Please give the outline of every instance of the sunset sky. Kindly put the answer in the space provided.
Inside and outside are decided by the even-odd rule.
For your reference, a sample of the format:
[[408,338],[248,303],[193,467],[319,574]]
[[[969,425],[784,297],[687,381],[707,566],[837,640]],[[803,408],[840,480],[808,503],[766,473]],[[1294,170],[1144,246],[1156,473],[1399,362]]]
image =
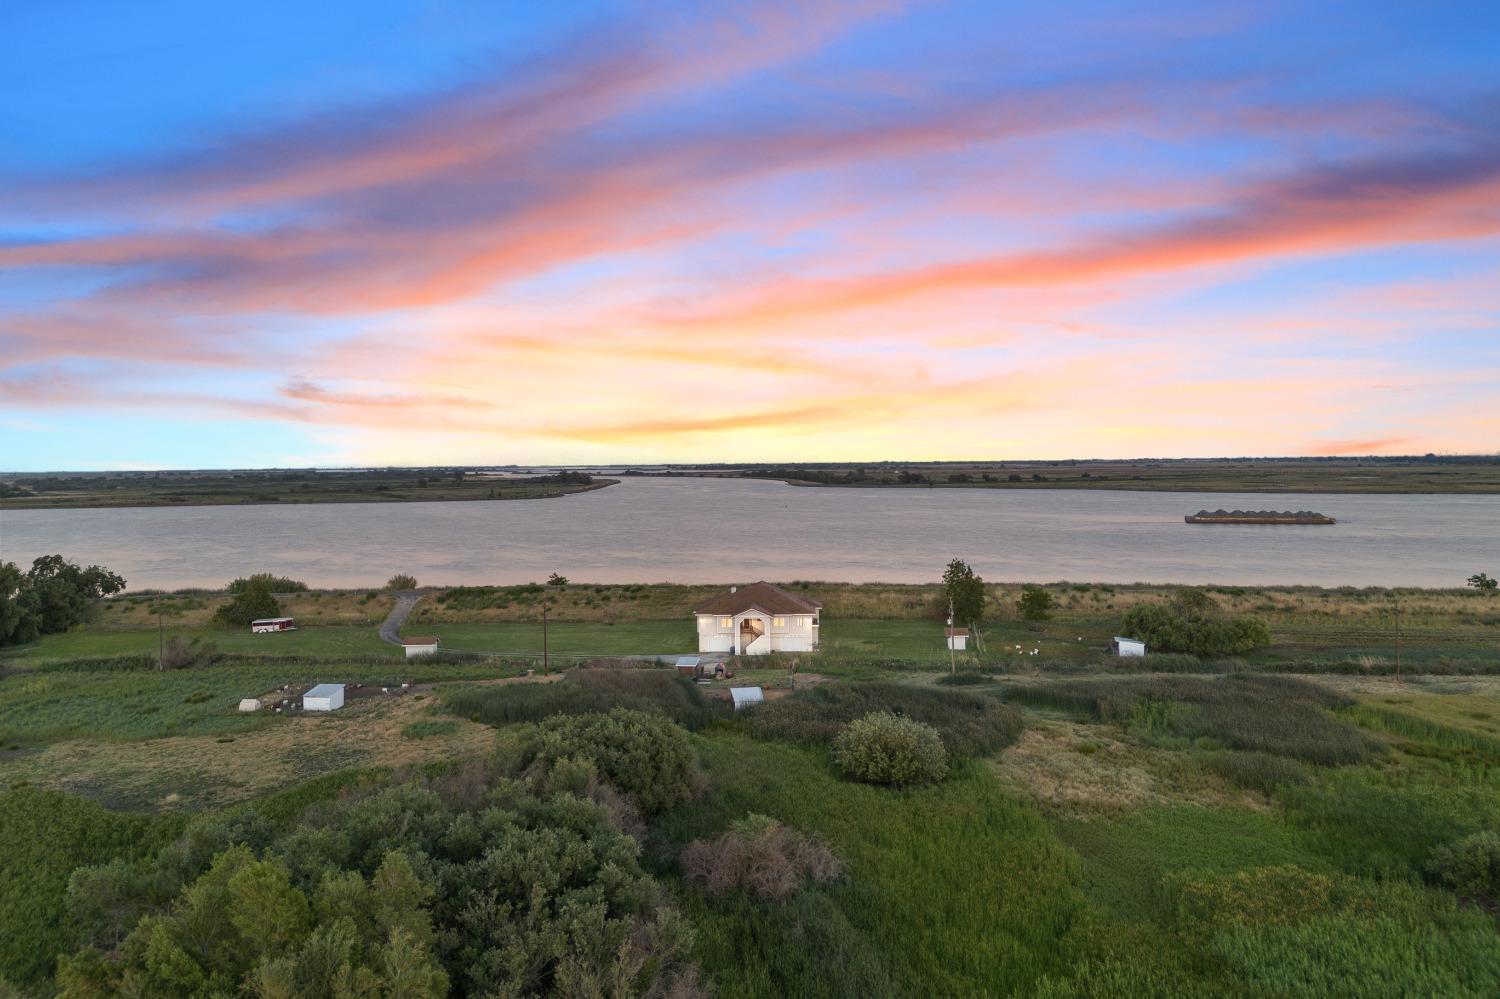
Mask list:
[[57,1],[0,3],[0,469],[1355,454],[1500,451],[1500,6],[1495,3],[1076,3],[1072,2],[476,3],[381,0],[233,4]]

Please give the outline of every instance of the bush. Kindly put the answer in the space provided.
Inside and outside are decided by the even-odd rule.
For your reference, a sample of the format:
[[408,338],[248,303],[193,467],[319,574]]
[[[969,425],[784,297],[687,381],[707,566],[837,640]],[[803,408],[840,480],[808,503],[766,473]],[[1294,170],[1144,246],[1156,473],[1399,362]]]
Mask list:
[[1120,633],[1145,641],[1153,651],[1185,653],[1201,656],[1236,655],[1269,645],[1271,641],[1270,629],[1263,620],[1255,616],[1225,617],[1211,596],[1201,591],[1186,589],[1178,591],[1168,603],[1139,604],[1124,614]]
[[751,814],[714,840],[696,840],[682,850],[680,862],[686,880],[701,883],[710,894],[720,895],[738,889],[760,898],[777,899],[792,895],[805,881],[826,882],[836,879],[842,871],[842,864],[826,845],[769,817]]
[[886,712],[877,712],[851,722],[835,737],[833,749],[836,764],[845,775],[856,780],[899,787],[941,780],[947,769],[946,755],[940,735],[932,726]]
[[230,602],[218,608],[213,617],[213,622],[220,627],[246,627],[254,620],[280,616],[281,607],[269,587],[263,582],[256,581],[239,590]]
[[1023,619],[1033,621],[1047,620],[1051,615],[1051,611],[1054,605],[1054,599],[1051,593],[1039,586],[1028,584],[1023,587],[1019,598],[1016,602],[1017,611]]
[[987,756],[1017,741],[1024,726],[1020,715],[1013,708],[986,694],[893,683],[822,684],[767,703],[748,713],[743,722],[755,736],[815,744],[829,744],[847,723],[875,712],[890,712],[929,725],[938,731],[947,752],[955,756]]
[[546,769],[570,761],[587,760],[596,768],[599,779],[634,797],[643,812],[653,814],[692,799],[703,785],[693,750],[685,732],[671,721],[656,714],[617,708],[604,715],[554,716],[530,732],[523,743],[523,764]]
[[161,652],[160,667],[164,669],[181,669],[211,666],[219,661],[220,655],[215,645],[200,638],[185,640],[179,636],[174,636],[166,642]]
[[385,585],[385,589],[390,590],[411,590],[417,588],[417,580],[415,576],[408,574],[400,574],[399,573],[390,577]]
[[258,573],[235,579],[226,588],[229,593],[237,594],[256,587],[262,587],[273,593],[305,592],[309,589],[305,582],[269,573]]
[[1461,896],[1468,898],[1490,900],[1500,899],[1500,836],[1490,830],[1470,835],[1456,842],[1440,847],[1434,852],[1427,868],[1432,877]]

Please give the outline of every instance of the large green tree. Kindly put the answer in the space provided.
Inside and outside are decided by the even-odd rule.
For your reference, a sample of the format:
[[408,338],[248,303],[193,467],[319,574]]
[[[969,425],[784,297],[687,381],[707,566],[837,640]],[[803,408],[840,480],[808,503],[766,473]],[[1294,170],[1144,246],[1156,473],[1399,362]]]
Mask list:
[[965,561],[955,558],[947,566],[943,575],[946,602],[953,608],[954,625],[974,628],[982,622],[985,608],[985,591],[983,581]]
[[63,631],[86,620],[98,599],[122,591],[126,582],[121,576],[97,565],[81,566],[55,554],[38,557],[24,574],[15,563],[0,563],[0,645],[32,642],[41,635]]

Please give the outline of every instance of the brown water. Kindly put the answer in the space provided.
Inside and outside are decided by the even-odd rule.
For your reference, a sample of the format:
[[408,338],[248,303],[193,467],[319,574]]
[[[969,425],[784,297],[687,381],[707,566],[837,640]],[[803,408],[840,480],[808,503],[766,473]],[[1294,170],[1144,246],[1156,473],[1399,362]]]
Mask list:
[[[935,580],[950,557],[965,557],[983,577],[998,581],[1181,582],[1185,583],[1460,586],[1475,571],[1500,574],[1500,496],[1249,494],[953,489],[859,489],[794,487],[767,480],[629,479],[606,489],[554,500],[16,511],[0,512],[0,558],[23,563],[53,551],[120,571],[133,589],[221,585],[235,576],[262,570],[289,575],[315,586],[372,587],[396,571],[413,573],[424,585],[538,582],[554,571],[587,582],[729,582],[755,579],[918,582]],[[1336,526],[1188,526],[1184,514],[1219,508],[1316,509],[1339,519]]]

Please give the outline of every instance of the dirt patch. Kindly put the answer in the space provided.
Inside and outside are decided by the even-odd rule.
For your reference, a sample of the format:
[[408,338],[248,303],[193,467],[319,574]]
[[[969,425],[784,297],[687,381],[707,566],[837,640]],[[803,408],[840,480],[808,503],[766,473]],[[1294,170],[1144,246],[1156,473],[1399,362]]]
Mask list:
[[1106,726],[1054,720],[1040,721],[1028,718],[1028,726],[1017,744],[1005,750],[994,764],[997,775],[1034,798],[1041,806],[1065,812],[1131,809],[1151,805],[1235,805],[1252,808],[1268,807],[1260,796],[1239,790],[1202,767],[1187,753],[1149,747]]
[[403,766],[483,752],[493,744],[494,732],[489,727],[458,719],[452,731],[418,739],[403,738],[406,725],[429,716],[432,699],[419,695],[359,699],[336,713],[296,713],[248,733],[231,736],[173,737],[126,743],[73,740],[58,743],[10,762],[8,777],[80,793],[113,807],[167,811],[215,807],[263,794],[329,771],[356,766]]

